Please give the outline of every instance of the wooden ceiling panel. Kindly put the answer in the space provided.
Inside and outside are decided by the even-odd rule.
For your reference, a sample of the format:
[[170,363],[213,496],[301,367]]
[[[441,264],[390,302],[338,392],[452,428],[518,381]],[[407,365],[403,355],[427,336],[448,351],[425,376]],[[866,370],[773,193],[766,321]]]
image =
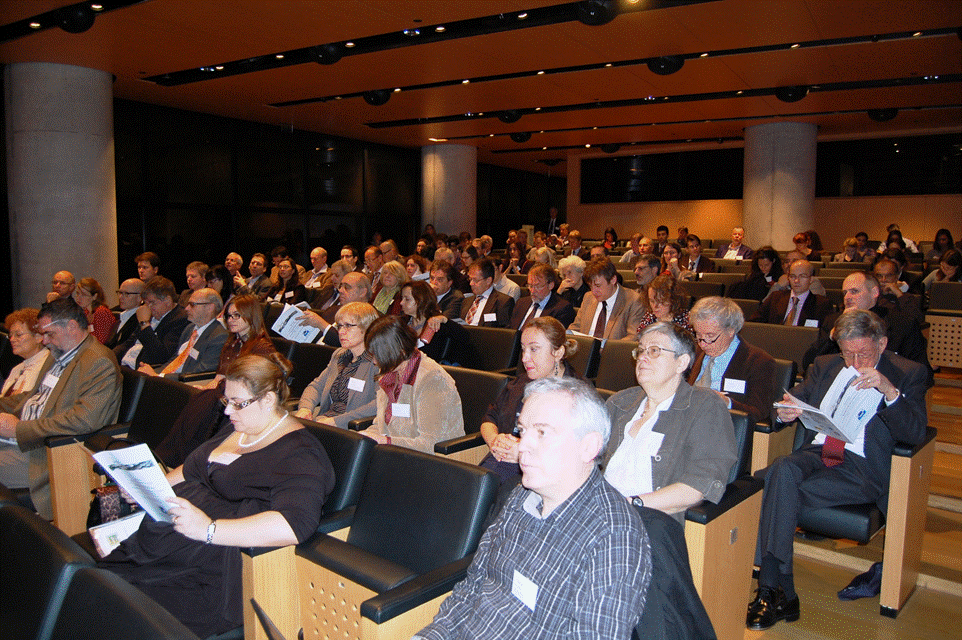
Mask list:
[[693,53],[699,50],[715,50],[775,44],[795,40],[815,40],[819,38],[818,31],[805,2],[794,0],[726,0],[722,2],[709,3],[687,7],[687,12],[677,11],[672,16],[697,39],[699,46],[688,53]]
[[943,3],[926,0],[846,0],[842,2],[835,0],[804,0],[817,27],[821,38],[838,38],[859,34],[863,35],[899,32],[908,30],[956,27],[962,24],[962,2]]
[[827,48],[826,53],[833,59],[842,81],[853,80],[876,79],[958,73],[962,64],[962,41],[954,35],[940,37],[873,43]]

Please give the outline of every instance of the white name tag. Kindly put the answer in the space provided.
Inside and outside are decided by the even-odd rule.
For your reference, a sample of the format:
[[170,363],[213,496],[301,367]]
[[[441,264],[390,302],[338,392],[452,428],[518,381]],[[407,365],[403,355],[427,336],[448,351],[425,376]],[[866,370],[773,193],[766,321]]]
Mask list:
[[410,405],[408,404],[392,403],[392,415],[395,417],[411,418]]
[[234,461],[241,457],[240,454],[227,452],[223,452],[208,460],[212,463],[218,463],[226,466],[230,464]]
[[359,379],[354,377],[350,377],[348,383],[348,389],[354,391],[359,392],[363,392],[365,385],[365,380]]
[[48,372],[44,378],[42,385],[48,387],[52,389],[56,386],[59,381],[59,376],[56,376]]
[[515,569],[512,584],[511,593],[523,603],[528,608],[534,612],[536,603],[539,586],[516,570]]
[[817,328],[818,326],[818,320],[816,319],[807,319],[804,324],[805,327],[813,327]]
[[89,333],[93,333],[94,331],[94,326],[93,324],[89,324],[88,327],[88,331]]
[[746,381],[737,379],[725,378],[723,382],[723,391],[735,393],[744,394],[746,389]]
[[284,298],[289,298],[293,297],[294,293],[293,291],[288,291],[284,293]]
[[496,322],[497,318],[496,313],[485,313],[483,316],[483,320],[486,322]]
[[199,353],[197,349],[196,348],[192,348],[189,353],[188,357],[193,359],[196,360],[199,358]]
[[645,444],[649,456],[656,457],[659,451],[665,436],[665,434],[655,431],[651,431],[649,434]]
[[320,288],[321,284],[319,281],[315,281],[310,284],[310,288]]

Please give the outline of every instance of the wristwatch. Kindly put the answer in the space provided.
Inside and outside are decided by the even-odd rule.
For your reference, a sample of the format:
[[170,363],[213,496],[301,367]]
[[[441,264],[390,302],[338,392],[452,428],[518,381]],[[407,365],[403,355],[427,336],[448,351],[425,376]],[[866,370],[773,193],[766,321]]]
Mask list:
[[640,496],[634,496],[631,501],[632,505],[636,506],[637,507],[643,507],[645,506],[643,500]]

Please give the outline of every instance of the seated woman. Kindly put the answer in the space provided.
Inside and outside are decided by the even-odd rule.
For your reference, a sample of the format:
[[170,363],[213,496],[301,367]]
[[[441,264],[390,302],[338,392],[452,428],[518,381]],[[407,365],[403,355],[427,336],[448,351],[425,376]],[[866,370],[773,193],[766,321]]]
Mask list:
[[402,315],[400,300],[400,287],[410,279],[406,270],[400,263],[393,261],[388,261],[381,268],[379,283],[380,288],[372,301],[372,305],[381,313],[387,315]]
[[616,232],[613,227],[609,227],[604,230],[604,237],[603,246],[610,251],[616,247],[618,243],[618,237]]
[[939,267],[930,273],[924,278],[922,283],[926,292],[928,292],[934,282],[958,282],[962,280],[962,253],[952,247],[942,254],[939,263]]
[[116,332],[119,320],[110,310],[106,303],[106,298],[103,288],[96,279],[88,277],[80,280],[75,289],[73,295],[75,300],[85,311],[92,334],[101,344],[105,344],[112,339]]
[[688,298],[673,276],[663,273],[650,282],[647,289],[647,295],[650,311],[645,313],[637,329],[637,336],[641,335],[645,328],[657,322],[668,322],[673,323],[690,332],[692,329],[689,321]]
[[306,299],[306,290],[303,285],[299,282],[299,276],[297,268],[294,262],[291,258],[282,258],[278,264],[278,284],[271,288],[267,295],[267,301],[283,303],[294,305],[298,304]]
[[416,253],[409,256],[405,259],[405,267],[410,280],[422,280],[427,281],[430,277],[430,265],[424,257]]
[[573,377],[583,379],[568,363],[567,358],[577,351],[578,346],[575,340],[567,337],[563,326],[555,317],[543,316],[529,322],[522,333],[521,340],[523,373],[508,382],[488,409],[480,428],[481,435],[490,451],[479,464],[497,473],[505,482],[521,474],[518,462],[518,449],[519,439],[516,434],[517,418],[521,410],[525,388],[529,382],[546,377]]
[[706,499],[716,503],[723,495],[731,468],[737,459],[734,427],[725,403],[712,389],[691,387],[684,379],[695,359],[695,341],[690,333],[671,323],[659,322],[646,328],[634,353],[636,358],[635,373],[640,386],[620,391],[606,402],[612,419],[611,437],[602,463],[607,481],[636,504],[660,510],[671,515],[684,526],[684,510]]
[[942,228],[937,231],[935,237],[932,248],[925,255],[925,259],[926,263],[933,264],[939,262],[946,251],[953,248],[953,240],[950,230]]
[[531,253],[534,260],[527,261],[522,268],[523,273],[527,273],[536,263],[542,263],[547,264],[553,268],[557,265],[554,254],[548,247],[544,246],[534,249]]
[[101,566],[116,572],[158,602],[201,638],[222,633],[243,625],[240,547],[292,545],[302,541],[315,532],[321,516],[321,506],[334,485],[334,474],[329,460],[319,441],[283,409],[289,391],[285,381],[291,372],[291,363],[276,353],[269,358],[251,355],[238,358],[227,372],[223,403],[234,427],[208,441],[188,456],[185,464],[166,475],[177,497],[170,499],[172,523],[158,522],[145,516],[138,531],[100,562]]
[[559,270],[563,279],[555,292],[570,303],[576,308],[580,307],[584,296],[590,289],[589,285],[583,279],[584,271],[587,265],[583,259],[577,256],[568,256],[559,261]]
[[231,274],[224,265],[213,265],[205,274],[206,287],[215,290],[220,295],[225,309],[227,303],[233,295],[233,280]]
[[463,276],[468,277],[468,270],[473,263],[478,261],[481,257],[478,249],[474,246],[469,244],[462,249],[460,253],[461,264],[460,268],[460,272]]
[[306,387],[299,400],[295,416],[346,429],[351,420],[372,416],[376,411],[376,377],[378,369],[364,348],[364,336],[367,329],[380,315],[372,305],[364,302],[353,302],[340,307],[335,316],[340,347],[334,352],[328,365],[322,373]]
[[440,363],[444,358],[446,364],[458,366],[468,366],[473,363],[471,344],[467,332],[456,322],[447,322],[448,318],[441,313],[434,290],[425,282],[408,282],[403,285],[401,291],[401,305],[403,313],[407,316],[407,325],[418,337],[417,346],[421,353]]
[[751,265],[751,270],[744,280],[733,285],[731,294],[725,293],[728,297],[757,300],[761,302],[768,294],[773,284],[778,282],[783,273],[782,262],[778,253],[775,249],[769,246],[764,246],[754,252]]
[[853,237],[849,237],[843,242],[842,251],[834,256],[832,261],[841,263],[850,262],[863,262],[862,257],[859,253],[857,240]]
[[681,268],[679,264],[682,254],[681,246],[675,242],[668,242],[664,248],[661,256],[662,260],[661,273],[670,275],[677,280],[683,280],[687,281],[696,279],[696,274],[689,270]]
[[526,266],[531,266],[523,252],[523,246],[517,242],[508,244],[508,252],[502,262],[504,274],[513,274],[518,275],[526,272],[525,270]]
[[442,367],[417,349],[417,339],[413,331],[398,316],[385,316],[373,321],[365,335],[365,347],[379,369],[376,416],[373,425],[360,433],[382,444],[393,444],[431,453],[437,442],[464,435],[463,419],[461,402],[453,379]]
[[263,323],[263,314],[260,301],[253,295],[234,296],[224,309],[224,317],[230,334],[221,352],[215,377],[208,388],[219,386],[232,362],[242,356],[251,354],[267,357],[276,351]]
[[793,242],[795,245],[795,250],[805,259],[812,261],[817,261],[821,260],[820,253],[811,248],[811,239],[808,232],[798,232],[793,238]]

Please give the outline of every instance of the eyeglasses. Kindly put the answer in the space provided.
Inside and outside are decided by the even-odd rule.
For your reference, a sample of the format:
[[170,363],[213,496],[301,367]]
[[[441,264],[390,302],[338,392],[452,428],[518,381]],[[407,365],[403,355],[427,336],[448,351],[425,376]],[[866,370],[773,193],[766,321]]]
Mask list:
[[711,345],[718,341],[722,334],[720,333],[711,338],[698,335],[696,339],[698,343],[705,345]]
[[360,325],[356,324],[349,323],[343,322],[337,322],[336,325],[337,329],[349,329],[356,328]]
[[791,280],[795,280],[808,279],[812,278],[812,274],[793,274],[789,273],[787,277]]
[[249,399],[241,401],[234,401],[230,400],[225,396],[223,396],[218,399],[222,405],[227,408],[231,408],[236,411],[242,410],[261,398],[258,397],[253,397]]
[[236,313],[225,314],[227,318],[233,320],[238,320],[242,318],[242,314],[234,312]]
[[676,353],[676,350],[667,349],[656,345],[652,345],[646,348],[636,347],[632,352],[632,357],[637,360],[643,355],[647,355],[652,360],[658,359],[663,352]]
[[214,304],[215,303],[211,301],[203,302],[198,302],[190,301],[192,302],[188,302],[186,306],[190,307],[194,307],[202,305]]
[[119,290],[117,290],[116,293],[118,295],[140,295],[140,293],[136,292],[130,292]]

